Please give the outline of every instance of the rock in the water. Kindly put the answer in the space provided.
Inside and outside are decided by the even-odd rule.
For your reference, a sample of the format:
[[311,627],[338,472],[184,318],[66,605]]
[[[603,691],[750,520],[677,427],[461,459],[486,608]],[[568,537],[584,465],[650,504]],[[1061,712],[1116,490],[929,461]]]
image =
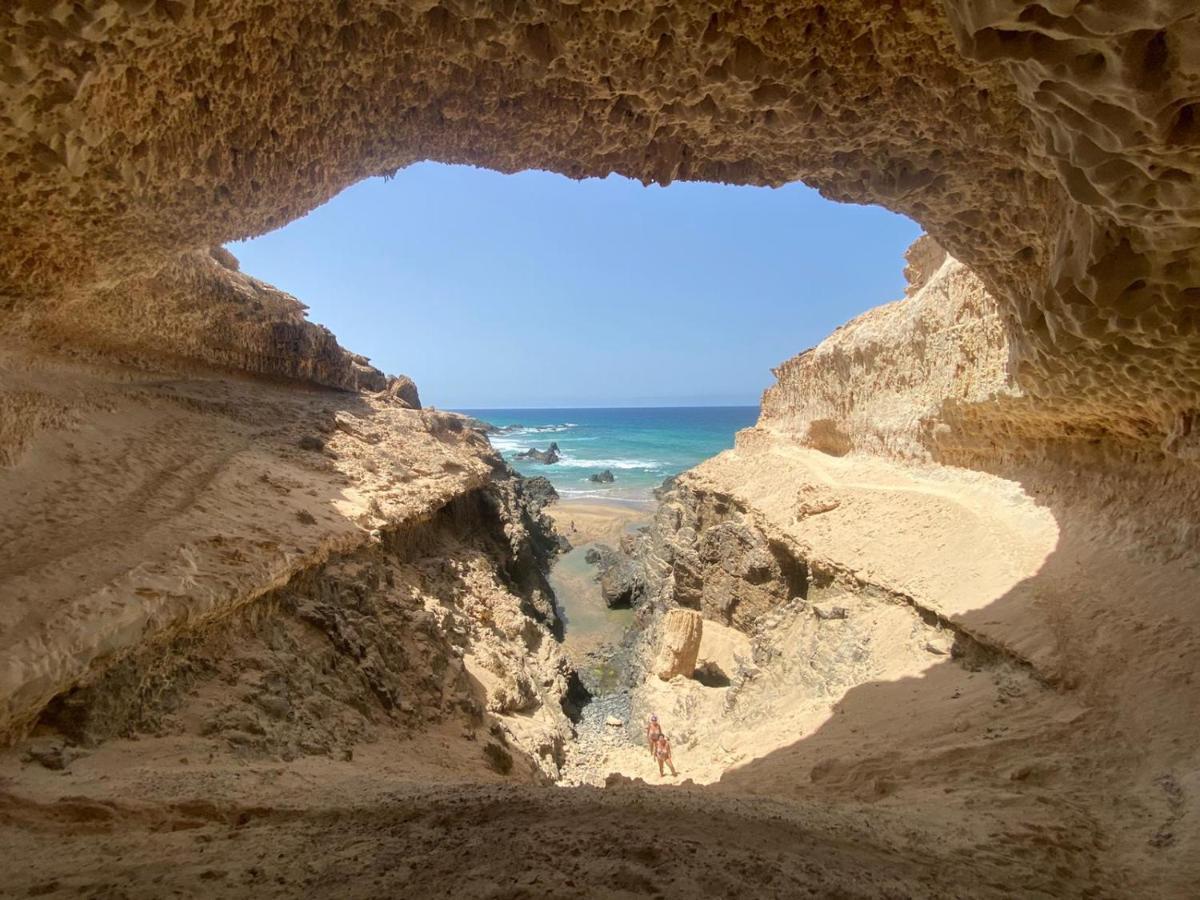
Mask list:
[[644,585],[640,569],[629,557],[622,554],[614,554],[609,565],[605,567],[602,561],[600,579],[601,593],[607,605],[611,608],[630,606],[642,596]]
[[615,477],[610,469],[606,469],[601,472],[590,474],[589,481],[596,483],[612,483],[615,481]]
[[615,716],[608,716],[605,721],[605,725],[612,727],[623,727],[623,720]]
[[517,454],[516,458],[547,464],[553,464],[559,461],[561,457],[560,450],[556,442],[552,442],[548,448],[544,451],[531,448],[526,451]]
[[700,614],[693,610],[675,608],[667,612],[662,623],[659,649],[654,669],[659,678],[665,681],[679,675],[691,677],[696,668],[703,630],[703,620]]
[[642,570],[629,555],[602,544],[589,549],[585,555],[586,562],[599,566],[598,577],[602,596],[609,608],[622,608],[630,606],[642,597],[645,586]]

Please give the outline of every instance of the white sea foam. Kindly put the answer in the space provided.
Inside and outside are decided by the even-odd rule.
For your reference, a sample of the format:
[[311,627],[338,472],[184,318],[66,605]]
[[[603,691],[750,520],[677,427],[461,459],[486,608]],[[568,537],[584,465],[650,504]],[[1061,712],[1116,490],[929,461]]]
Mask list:
[[[596,459],[586,459],[578,458],[568,453],[563,453],[558,461],[550,466],[559,469],[584,469],[599,470],[606,469],[623,470],[642,469],[652,472],[666,472],[665,463],[658,460],[602,458]],[[491,436],[492,447],[504,454],[523,452],[530,447],[529,442],[516,438]]]
[[575,423],[562,423],[539,426],[524,426],[504,431],[504,434],[512,436],[561,433],[572,428],[578,427]]
[[489,438],[493,446],[499,449],[506,449],[527,448],[531,446],[547,446],[552,442],[560,445],[596,441],[598,437],[564,436],[557,436],[549,440],[530,439],[530,436],[515,434],[508,435],[490,435]]
[[561,468],[616,469],[655,469],[663,465],[660,461],[652,460],[626,459],[579,459],[571,457],[562,457],[554,466]]
[[525,443],[511,438],[491,436],[490,441],[494,449],[501,451],[514,451],[524,449]]
[[652,498],[648,493],[644,496],[634,497],[615,495],[609,491],[597,490],[576,490],[559,488],[558,492],[565,499],[574,499],[597,498],[603,499],[607,503],[625,503],[643,505],[651,502]]

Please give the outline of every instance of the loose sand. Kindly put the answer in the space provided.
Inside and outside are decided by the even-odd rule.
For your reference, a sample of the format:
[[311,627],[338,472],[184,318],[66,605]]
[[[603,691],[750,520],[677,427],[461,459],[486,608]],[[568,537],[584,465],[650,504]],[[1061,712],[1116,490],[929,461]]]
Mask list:
[[626,502],[583,500],[561,500],[547,507],[546,511],[553,519],[558,530],[576,546],[592,542],[604,543],[614,547],[618,545],[622,536],[650,523],[656,506],[655,501],[637,502]]
[[[327,555],[326,581],[298,585],[333,610],[340,644],[264,605],[237,653],[202,656],[169,719],[90,747],[45,731],[0,755],[0,896],[512,896],[1013,896],[1189,896],[1196,882],[1196,702],[1192,676],[1200,635],[1192,558],[1152,559],[1070,503],[979,472],[825,455],[763,430],[685,476],[681,489],[712,500],[663,544],[703,588],[702,603],[736,592],[749,604],[771,559],[750,570],[741,538],[757,530],[779,553],[807,561],[815,574],[809,594],[765,609],[754,635],[706,623],[704,639],[731,685],[645,679],[586,762],[589,786],[553,788],[541,782],[521,746],[572,753],[572,740],[537,722],[554,704],[516,708],[505,738],[454,684],[504,680],[509,709],[561,671],[551,639],[525,644],[526,620],[499,602],[506,580],[473,543],[452,554],[431,533],[413,531],[402,570],[369,564],[369,534],[387,516],[423,522],[489,477],[471,433],[424,414],[354,397],[211,379],[156,380],[145,375],[8,359],[3,375],[36,399],[22,450],[0,493],[10,501],[0,593],[9,597],[7,683],[25,691],[12,719],[87,667],[92,656],[204,614],[230,619],[233,594],[250,594]],[[651,517],[653,505],[563,501],[548,510],[577,548],[600,540],[614,546]],[[307,707],[320,694],[362,698],[363,729],[289,759],[270,742],[343,720]],[[640,742],[641,722],[653,710],[672,737],[679,777],[661,777]],[[400,712],[390,717],[374,700],[388,657],[404,662]],[[505,637],[458,657],[454,635],[494,623]],[[449,517],[456,539],[474,527],[481,547],[508,546],[466,513]],[[384,601],[411,629],[374,628]],[[302,439],[321,434],[327,452],[304,449]]]

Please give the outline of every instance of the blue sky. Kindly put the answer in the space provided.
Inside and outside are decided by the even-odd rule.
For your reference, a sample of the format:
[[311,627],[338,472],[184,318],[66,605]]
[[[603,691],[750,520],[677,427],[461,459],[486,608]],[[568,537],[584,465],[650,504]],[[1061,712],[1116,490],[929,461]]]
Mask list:
[[579,181],[539,171],[507,175],[474,168],[421,163],[390,178],[362,181],[301,219],[258,239],[229,245],[246,271],[293,294],[310,307],[310,318],[331,328],[343,345],[366,356],[385,371],[414,377],[426,405],[457,408],[755,404],[772,379],[769,368],[811,346],[855,314],[903,295],[902,252],[920,232],[914,222],[879,208],[833,204],[802,184],[776,189],[684,183],[652,188],[618,177]]

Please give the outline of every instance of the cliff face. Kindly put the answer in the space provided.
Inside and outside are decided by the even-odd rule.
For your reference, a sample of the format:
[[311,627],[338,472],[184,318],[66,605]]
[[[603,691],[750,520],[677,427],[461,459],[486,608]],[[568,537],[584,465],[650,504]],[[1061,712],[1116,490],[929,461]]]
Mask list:
[[[85,743],[134,732],[184,707],[192,682],[216,680],[223,646],[268,643],[274,668],[253,667],[261,684],[277,683],[280,704],[332,692],[353,721],[310,722],[323,736],[314,745],[351,745],[369,730],[363,722],[405,714],[422,723],[429,691],[442,686],[428,710],[523,717],[513,728],[553,774],[568,725],[560,707],[568,675],[551,636],[560,628],[545,577],[543,524],[482,436],[453,415],[411,409],[395,392],[344,394],[225,379],[154,376],[118,366],[101,367],[9,352],[0,363],[13,402],[8,411],[2,491],[0,585],[4,662],[0,675],[0,736],[11,739],[27,732],[39,715]],[[278,752],[305,743],[258,727],[238,739]],[[305,657],[323,646],[339,675],[321,677]],[[306,717],[288,712],[278,717],[300,733]],[[414,681],[423,668],[434,683]]]
[[343,390],[380,392],[406,381],[403,404],[418,409],[421,404],[410,379],[390,377],[369,365],[368,360],[341,347],[330,330],[306,320],[306,308],[297,298],[239,271],[236,258],[222,247],[183,254],[163,263],[150,274],[130,276],[69,295],[49,309],[30,309],[18,302],[8,324],[27,323],[30,339],[44,347],[133,364],[150,369],[206,369],[282,377]]
[[92,667],[73,687],[54,698],[39,719],[39,731],[58,737],[31,743],[69,763],[73,757],[94,755],[93,764],[123,751],[123,738],[167,740],[184,752],[215,754],[231,760],[289,762],[308,757],[349,762],[372,746],[418,741],[439,728],[476,742],[474,758],[460,749],[459,776],[482,777],[488,769],[526,781],[556,776],[570,728],[561,707],[568,671],[550,635],[552,622],[532,611],[505,571],[517,561],[503,528],[519,527],[520,511],[498,486],[468,492],[421,519],[384,529],[381,542],[334,555],[321,565],[296,571],[283,586],[198,623],[144,636],[134,649]]
[[763,394],[759,427],[795,437],[798,442],[837,456],[852,452],[869,453],[917,461],[931,458],[927,437],[941,425],[937,414],[947,401],[967,405],[1021,393],[1009,371],[1010,343],[995,300],[983,284],[966,266],[944,253],[929,237],[922,237],[908,253],[909,297],[877,308],[844,325],[820,345],[782,364],[774,372],[778,382]]
[[[738,435],[737,446],[680,477],[659,508],[655,528],[640,542],[651,601],[643,616],[648,647],[658,641],[666,611],[680,605],[701,611],[705,629],[733,627],[750,642],[721,689],[681,678],[665,688],[647,679],[635,705],[674,722],[698,776],[736,793],[779,792],[798,782],[835,802],[889,798],[920,815],[957,820],[970,809],[991,809],[994,846],[1015,850],[1025,839],[999,824],[1016,810],[1027,823],[1042,820],[1037,806],[1054,796],[1075,836],[1088,834],[1108,851],[1068,853],[1076,876],[1174,894],[1199,875],[1192,861],[1200,831],[1184,824],[1176,774],[1200,755],[1191,680],[1200,650],[1200,618],[1193,602],[1198,564],[1195,474],[1161,451],[1139,456],[1115,441],[1099,448],[1092,433],[1029,441],[1018,411],[1034,409],[1009,374],[1009,346],[991,295],[963,265],[922,241],[909,253],[910,296],[862,315],[777,370],[778,383],[765,393],[759,425]],[[1033,778],[1037,790],[1013,787]]]
[[[917,2],[690,6],[531,3],[478,10],[454,4],[399,5],[372,0],[328,5],[278,1],[78,3],[11,3],[0,14],[0,154],[0,289],[9,334],[226,364],[241,357],[254,370],[296,374],[330,367],[320,347],[308,364],[278,353],[268,328],[189,321],[196,308],[222,302],[197,270],[197,251],[280,226],[356,181],[426,159],[472,163],[506,171],[538,167],[578,177],[616,172],[660,184],[682,178],[771,185],[802,179],[837,199],[878,203],[913,216],[990,288],[1011,331],[1012,374],[1022,390],[1056,414],[1028,413],[1022,427],[1045,434],[1084,428],[1186,455],[1193,452],[1200,335],[1194,316],[1199,236],[1197,12],[1191,0],[1139,3]],[[151,342],[127,328],[133,306],[158,313]]]
[[[1107,430],[1116,420],[1085,423],[1059,401],[1049,402],[1019,377],[1020,359],[1012,325],[1003,319],[1003,306],[974,273],[924,236],[907,252],[907,298],[874,309],[841,327],[822,343],[784,363],[774,371],[778,382],[764,393],[758,431],[833,455],[866,454],[922,465],[938,463],[986,471],[1020,483],[1035,496],[1065,503],[1104,521],[1150,558],[1172,558],[1200,551],[1194,511],[1200,499],[1200,472],[1193,463],[1191,418],[1183,415],[1159,444],[1150,442],[1152,430],[1117,435]],[[1095,402],[1096,392],[1081,388],[1075,408]]]

